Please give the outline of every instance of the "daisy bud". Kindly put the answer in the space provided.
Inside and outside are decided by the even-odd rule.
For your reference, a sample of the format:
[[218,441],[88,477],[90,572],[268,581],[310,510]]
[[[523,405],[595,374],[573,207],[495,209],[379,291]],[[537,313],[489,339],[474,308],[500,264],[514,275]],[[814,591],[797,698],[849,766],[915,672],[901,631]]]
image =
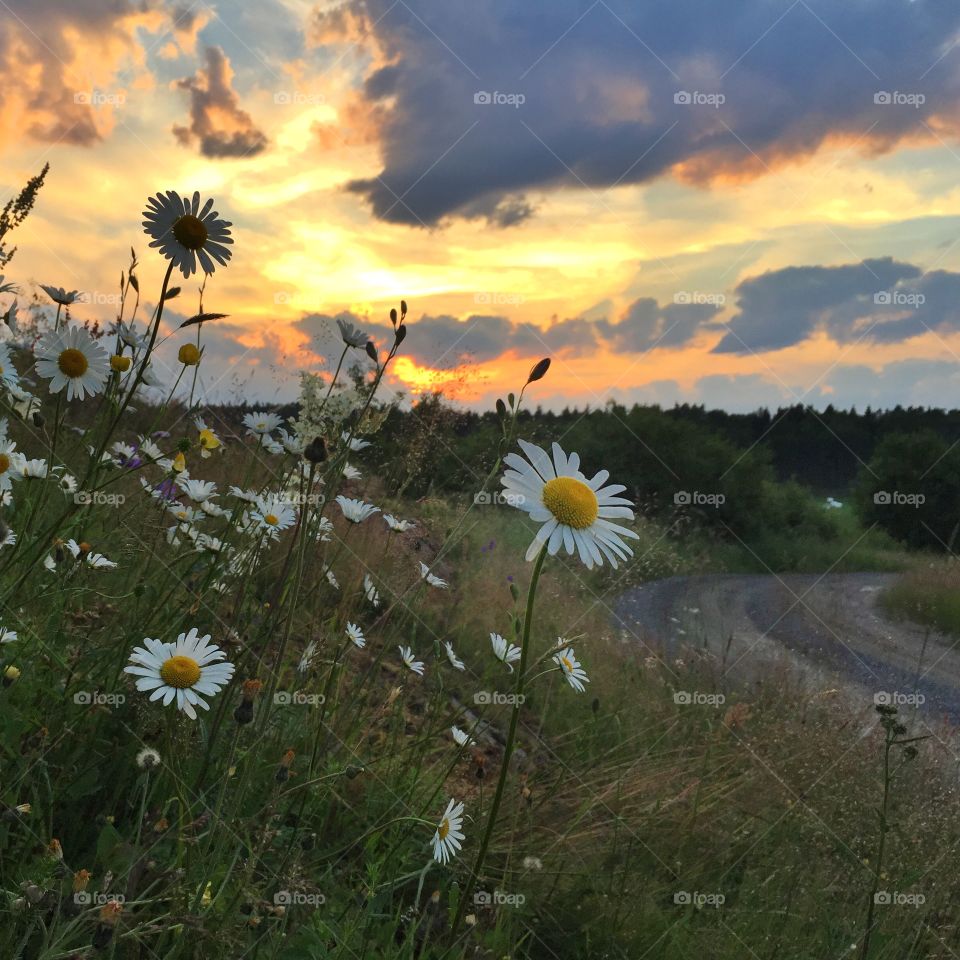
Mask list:
[[401,323],[397,330],[395,340],[396,345],[401,344],[406,337],[407,329],[403,323]]
[[306,448],[304,452],[304,456],[309,462],[317,464],[325,462],[328,456],[325,439],[321,436],[316,436]]
[[408,309],[407,304],[405,300],[401,300],[401,318],[405,318]]
[[186,366],[190,366],[197,365],[200,360],[200,350],[194,343],[185,343],[179,349],[178,354],[178,358],[181,363]]
[[499,418],[504,419],[506,415],[506,407],[502,399],[498,398],[496,402],[496,411]]
[[552,360],[548,357],[541,360],[532,368],[528,377],[527,384],[538,381],[546,375]]
[[396,327],[397,323],[398,316],[396,308],[391,308],[390,313],[390,319],[393,326]]
[[175,298],[179,295],[181,291],[181,287],[170,287],[167,291],[164,297],[164,301],[170,300]]
[[374,361],[375,363],[378,362],[378,356],[376,348],[372,341],[367,341],[365,348],[366,353],[370,359]]
[[139,293],[139,284],[138,279],[135,274],[131,274],[129,278],[130,284],[137,293]]
[[12,664],[5,669],[2,682],[4,687],[8,687],[17,681],[21,675],[21,670]]
[[129,357],[121,355],[112,355],[110,358],[110,366],[112,371],[119,373],[125,372],[131,367],[131,360]]

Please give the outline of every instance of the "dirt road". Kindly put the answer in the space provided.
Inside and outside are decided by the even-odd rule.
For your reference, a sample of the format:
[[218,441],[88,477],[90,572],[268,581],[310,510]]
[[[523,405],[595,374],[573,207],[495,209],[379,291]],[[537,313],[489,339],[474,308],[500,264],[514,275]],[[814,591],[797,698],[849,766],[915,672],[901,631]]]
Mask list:
[[960,641],[915,624],[892,621],[885,617],[877,602],[881,590],[897,578],[893,574],[856,573],[817,575],[713,575],[673,577],[646,584],[621,595],[614,607],[619,626],[634,638],[675,658],[691,647],[711,651],[726,678],[749,682],[773,668],[790,668],[818,687],[842,685],[873,701],[878,694],[907,705],[901,697],[920,694],[923,708],[960,723]]

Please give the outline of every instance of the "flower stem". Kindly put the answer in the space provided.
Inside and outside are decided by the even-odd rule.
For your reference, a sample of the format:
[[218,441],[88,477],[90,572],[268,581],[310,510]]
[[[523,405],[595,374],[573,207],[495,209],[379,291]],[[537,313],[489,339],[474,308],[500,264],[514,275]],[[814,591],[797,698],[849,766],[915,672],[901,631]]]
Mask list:
[[525,674],[529,649],[534,605],[537,587],[546,554],[545,544],[537,556],[528,592],[521,644],[521,655],[518,667],[513,708],[497,785],[480,848],[475,862],[459,903],[451,934],[455,936],[471,898],[473,889],[483,867],[502,800],[515,742],[525,682]]

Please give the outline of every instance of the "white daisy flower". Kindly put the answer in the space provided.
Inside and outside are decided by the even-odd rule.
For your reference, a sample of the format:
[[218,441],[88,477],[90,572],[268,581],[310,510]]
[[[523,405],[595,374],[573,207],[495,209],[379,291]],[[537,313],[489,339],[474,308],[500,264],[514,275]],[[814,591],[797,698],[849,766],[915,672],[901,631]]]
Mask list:
[[68,306],[77,301],[80,296],[80,292],[76,290],[70,291],[66,291],[61,287],[57,287],[50,285],[40,284],[40,286],[55,303],[64,306]]
[[446,641],[445,646],[446,654],[451,665],[456,669],[462,671],[466,669],[464,662],[457,657],[452,646],[452,642]]
[[342,340],[347,346],[357,348],[364,348],[368,339],[366,334],[350,322],[340,318],[337,318],[336,322],[339,328]]
[[366,640],[360,627],[352,623],[348,622],[345,632],[351,641],[360,649],[364,648],[366,644]]
[[21,469],[24,458],[22,454],[16,452],[16,442],[4,437],[0,442],[0,491],[6,491],[10,489],[13,480],[18,480],[22,478]]
[[333,588],[339,590],[340,586],[335,574],[329,566],[324,566],[323,571],[328,582]]
[[292,526],[296,521],[296,511],[287,501],[274,497],[263,497],[258,500],[256,509],[250,513],[261,528],[269,532],[271,537],[277,537],[279,532]]
[[380,512],[380,508],[357,499],[348,498],[342,495],[337,495],[336,501],[346,519],[353,523],[359,524],[375,513]]
[[556,654],[552,659],[561,669],[570,686],[576,691],[581,693],[585,691],[584,683],[590,683],[589,678],[576,657],[572,647],[568,647],[562,651]]
[[360,470],[348,463],[343,466],[343,477],[347,480],[353,481],[362,479],[362,474]]
[[48,475],[49,469],[49,465],[47,461],[43,459],[24,459],[19,460],[15,468],[18,470],[20,477],[24,478],[45,479]]
[[377,590],[369,573],[364,576],[363,586],[365,595],[368,601],[376,608],[380,607],[381,600],[379,592]]
[[285,450],[282,444],[268,435],[265,435],[262,439],[262,448],[272,455],[278,456],[283,454]]
[[306,445],[302,439],[298,436],[281,429],[280,432],[280,441],[284,449],[289,453],[296,456],[302,455],[305,449]]
[[404,532],[415,525],[415,521],[399,519],[389,514],[383,514],[383,519],[391,530],[398,533]]
[[227,656],[218,646],[209,643],[210,635],[198,636],[198,630],[194,626],[188,633],[180,634],[175,642],[165,642],[145,637],[144,646],[135,648],[129,659],[132,665],[124,668],[125,672],[138,676],[136,686],[139,691],[153,691],[150,696],[151,702],[162,698],[164,707],[176,700],[177,709],[181,710],[191,719],[196,719],[196,705],[208,711],[209,707],[203,697],[213,697],[230,681],[235,667],[229,662],[217,663]]
[[10,643],[15,641],[19,638],[17,632],[2,626],[0,626],[0,644]]
[[163,459],[164,455],[162,451],[154,441],[145,437],[140,437],[138,441],[138,454],[141,459],[148,462],[157,462]]
[[425,664],[416,660],[411,648],[403,646],[398,647],[404,663],[411,671],[423,677]]
[[477,742],[465,732],[455,725],[451,727],[451,733],[454,740],[459,747],[472,746]]
[[229,494],[247,503],[254,503],[257,501],[258,497],[257,493],[251,490],[244,490],[235,486],[229,486]]
[[181,524],[190,524],[196,522],[201,519],[200,514],[195,509],[176,502],[170,504],[167,508],[168,512]]
[[555,555],[563,544],[568,554],[578,551],[581,560],[589,568],[603,563],[604,557],[616,568],[619,560],[632,556],[632,551],[623,541],[623,537],[639,538],[637,533],[611,521],[618,518],[633,520],[634,514],[630,501],[616,495],[626,488],[622,485],[603,486],[609,476],[609,471],[600,471],[589,482],[579,468],[580,460],[577,454],[566,455],[557,443],[552,444],[553,458],[538,446],[519,440],[527,460],[512,452],[503,459],[507,467],[501,482],[507,494],[535,521],[543,524],[527,552],[527,560],[533,559],[545,543],[550,555]]
[[349,445],[350,450],[353,452],[358,452],[372,445],[370,442],[358,437],[351,438],[349,432],[345,431],[341,435],[344,443]]
[[317,529],[316,538],[317,542],[326,542],[330,541],[330,534],[334,529],[332,521],[325,517],[320,517],[317,523]]
[[421,561],[419,563],[421,579],[425,580],[430,585],[439,589],[445,589],[449,586],[447,582],[431,573],[429,567]]
[[208,199],[201,209],[199,192],[195,192],[191,200],[169,190],[148,199],[148,207],[143,212],[143,229],[152,239],[149,246],[158,248],[162,256],[169,260],[188,278],[197,271],[197,259],[204,273],[213,274],[215,269],[213,260],[225,267],[232,254],[227,245],[233,243],[229,228],[233,224],[219,218],[217,211],[212,211],[213,199]]
[[113,333],[117,335],[121,343],[129,347],[135,352],[137,352],[147,346],[150,338],[145,330],[142,334],[134,323],[121,321],[114,328]]
[[84,399],[86,395],[92,396],[101,392],[109,376],[109,360],[107,352],[101,344],[93,338],[85,328],[73,324],[57,332],[48,333],[40,340],[35,349],[36,361],[35,368],[38,375],[51,381],[48,389],[53,394],[67,387],[67,400]]
[[494,654],[496,658],[506,665],[511,673],[513,669],[511,664],[519,660],[521,656],[521,648],[510,643],[497,633],[491,633],[490,638]]
[[16,386],[18,383],[18,375],[15,367],[13,363],[9,348],[6,343],[0,343],[0,384],[6,387]]
[[462,830],[464,805],[462,801],[458,803],[451,799],[437,827],[432,841],[434,858],[437,862],[445,864],[461,850],[461,841],[466,838]]
[[197,479],[183,479],[182,477],[177,480],[178,487],[193,501],[199,503],[206,501],[215,494],[216,488],[216,483],[212,481],[205,481]]
[[247,427],[247,435],[261,436],[265,436],[281,425],[283,419],[276,414],[263,411],[258,411],[244,415],[242,423]]
[[77,479],[70,474],[64,473],[59,479],[58,484],[61,490],[68,495],[72,495],[76,493],[78,489]]

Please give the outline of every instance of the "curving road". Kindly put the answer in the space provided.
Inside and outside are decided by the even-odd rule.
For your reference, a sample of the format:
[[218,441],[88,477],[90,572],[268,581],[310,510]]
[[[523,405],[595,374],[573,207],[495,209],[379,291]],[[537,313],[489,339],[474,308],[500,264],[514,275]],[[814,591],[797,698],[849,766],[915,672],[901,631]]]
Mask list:
[[649,646],[652,652],[675,658],[691,648],[708,651],[718,664],[723,679],[749,683],[769,674],[771,669],[787,670],[806,679],[814,689],[842,686],[873,701],[876,694],[923,695],[922,709],[960,723],[960,638],[949,637],[915,624],[889,620],[877,604],[881,590],[896,579],[896,574],[855,573],[818,575],[722,575],[678,576],[647,583],[620,596],[614,605],[616,623],[629,636]]

